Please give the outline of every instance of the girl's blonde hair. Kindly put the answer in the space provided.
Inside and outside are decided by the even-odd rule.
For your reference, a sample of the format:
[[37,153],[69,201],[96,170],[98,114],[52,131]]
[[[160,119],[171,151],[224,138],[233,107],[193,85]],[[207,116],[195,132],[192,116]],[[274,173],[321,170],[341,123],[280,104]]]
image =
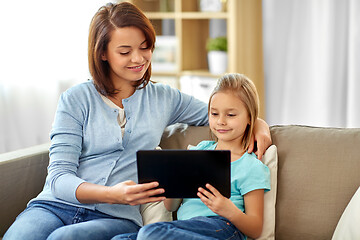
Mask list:
[[242,74],[236,73],[230,73],[232,74],[227,74],[223,76],[218,80],[217,84],[209,98],[208,111],[210,110],[210,105],[212,98],[216,93],[223,92],[230,92],[234,94],[243,102],[247,110],[250,119],[250,123],[248,125],[242,138],[241,142],[245,150],[248,148],[250,143],[250,139],[253,133],[254,125],[259,113],[259,99],[258,95],[257,90],[254,84],[249,78]]

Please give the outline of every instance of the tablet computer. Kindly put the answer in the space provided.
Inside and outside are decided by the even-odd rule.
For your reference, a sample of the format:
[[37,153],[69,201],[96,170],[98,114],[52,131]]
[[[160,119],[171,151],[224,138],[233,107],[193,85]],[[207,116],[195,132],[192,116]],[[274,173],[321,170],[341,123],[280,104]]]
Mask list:
[[159,188],[165,188],[164,196],[168,198],[198,198],[197,194],[199,186],[206,189],[205,184],[208,183],[215,187],[222,195],[228,198],[230,197],[230,151],[226,150],[138,150],[137,155],[138,183],[145,183],[155,181],[159,182]]

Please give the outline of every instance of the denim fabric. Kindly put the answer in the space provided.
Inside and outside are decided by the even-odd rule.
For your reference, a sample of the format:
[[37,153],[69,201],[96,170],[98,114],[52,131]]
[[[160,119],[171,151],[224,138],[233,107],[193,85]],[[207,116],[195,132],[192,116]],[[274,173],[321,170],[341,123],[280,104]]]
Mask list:
[[115,218],[100,212],[72,206],[54,202],[36,201],[33,202],[20,214],[12,225],[5,234],[3,240],[17,240],[21,239],[34,240],[41,240],[45,239],[52,240],[64,239],[68,240],[77,239],[75,240],[110,239],[116,235],[127,232],[135,232],[139,230],[139,226],[130,220],[125,219]]
[[133,232],[135,233],[127,233],[118,235],[112,238],[111,240],[137,240],[137,238],[138,232]]
[[136,234],[122,234],[115,237],[111,240],[170,240],[210,240],[214,239],[233,240],[243,240],[248,238],[240,232],[232,223],[225,218],[217,216],[212,217],[197,217],[187,220],[180,220],[169,222],[160,222],[147,225],[141,228],[136,237]]

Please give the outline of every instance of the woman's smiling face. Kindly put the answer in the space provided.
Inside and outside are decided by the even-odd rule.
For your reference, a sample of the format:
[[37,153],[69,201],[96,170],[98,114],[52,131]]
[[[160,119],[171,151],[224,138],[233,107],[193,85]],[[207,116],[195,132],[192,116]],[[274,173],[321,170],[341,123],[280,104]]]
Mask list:
[[110,42],[108,43],[106,52],[102,56],[102,60],[108,62],[110,67],[110,76],[114,86],[118,86],[124,83],[131,83],[141,79],[150,65],[152,54],[151,48],[148,45],[144,33],[139,29],[135,27],[116,28],[111,34]]

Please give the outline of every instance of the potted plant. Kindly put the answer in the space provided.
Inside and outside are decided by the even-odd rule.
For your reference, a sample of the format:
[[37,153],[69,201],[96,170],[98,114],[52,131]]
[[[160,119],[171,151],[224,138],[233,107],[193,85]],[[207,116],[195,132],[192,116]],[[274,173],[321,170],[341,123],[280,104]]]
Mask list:
[[222,74],[226,72],[227,70],[228,61],[227,52],[227,38],[223,36],[218,37],[214,38],[209,38],[207,41],[206,45],[206,49],[208,52],[208,61],[209,71],[213,74]]

